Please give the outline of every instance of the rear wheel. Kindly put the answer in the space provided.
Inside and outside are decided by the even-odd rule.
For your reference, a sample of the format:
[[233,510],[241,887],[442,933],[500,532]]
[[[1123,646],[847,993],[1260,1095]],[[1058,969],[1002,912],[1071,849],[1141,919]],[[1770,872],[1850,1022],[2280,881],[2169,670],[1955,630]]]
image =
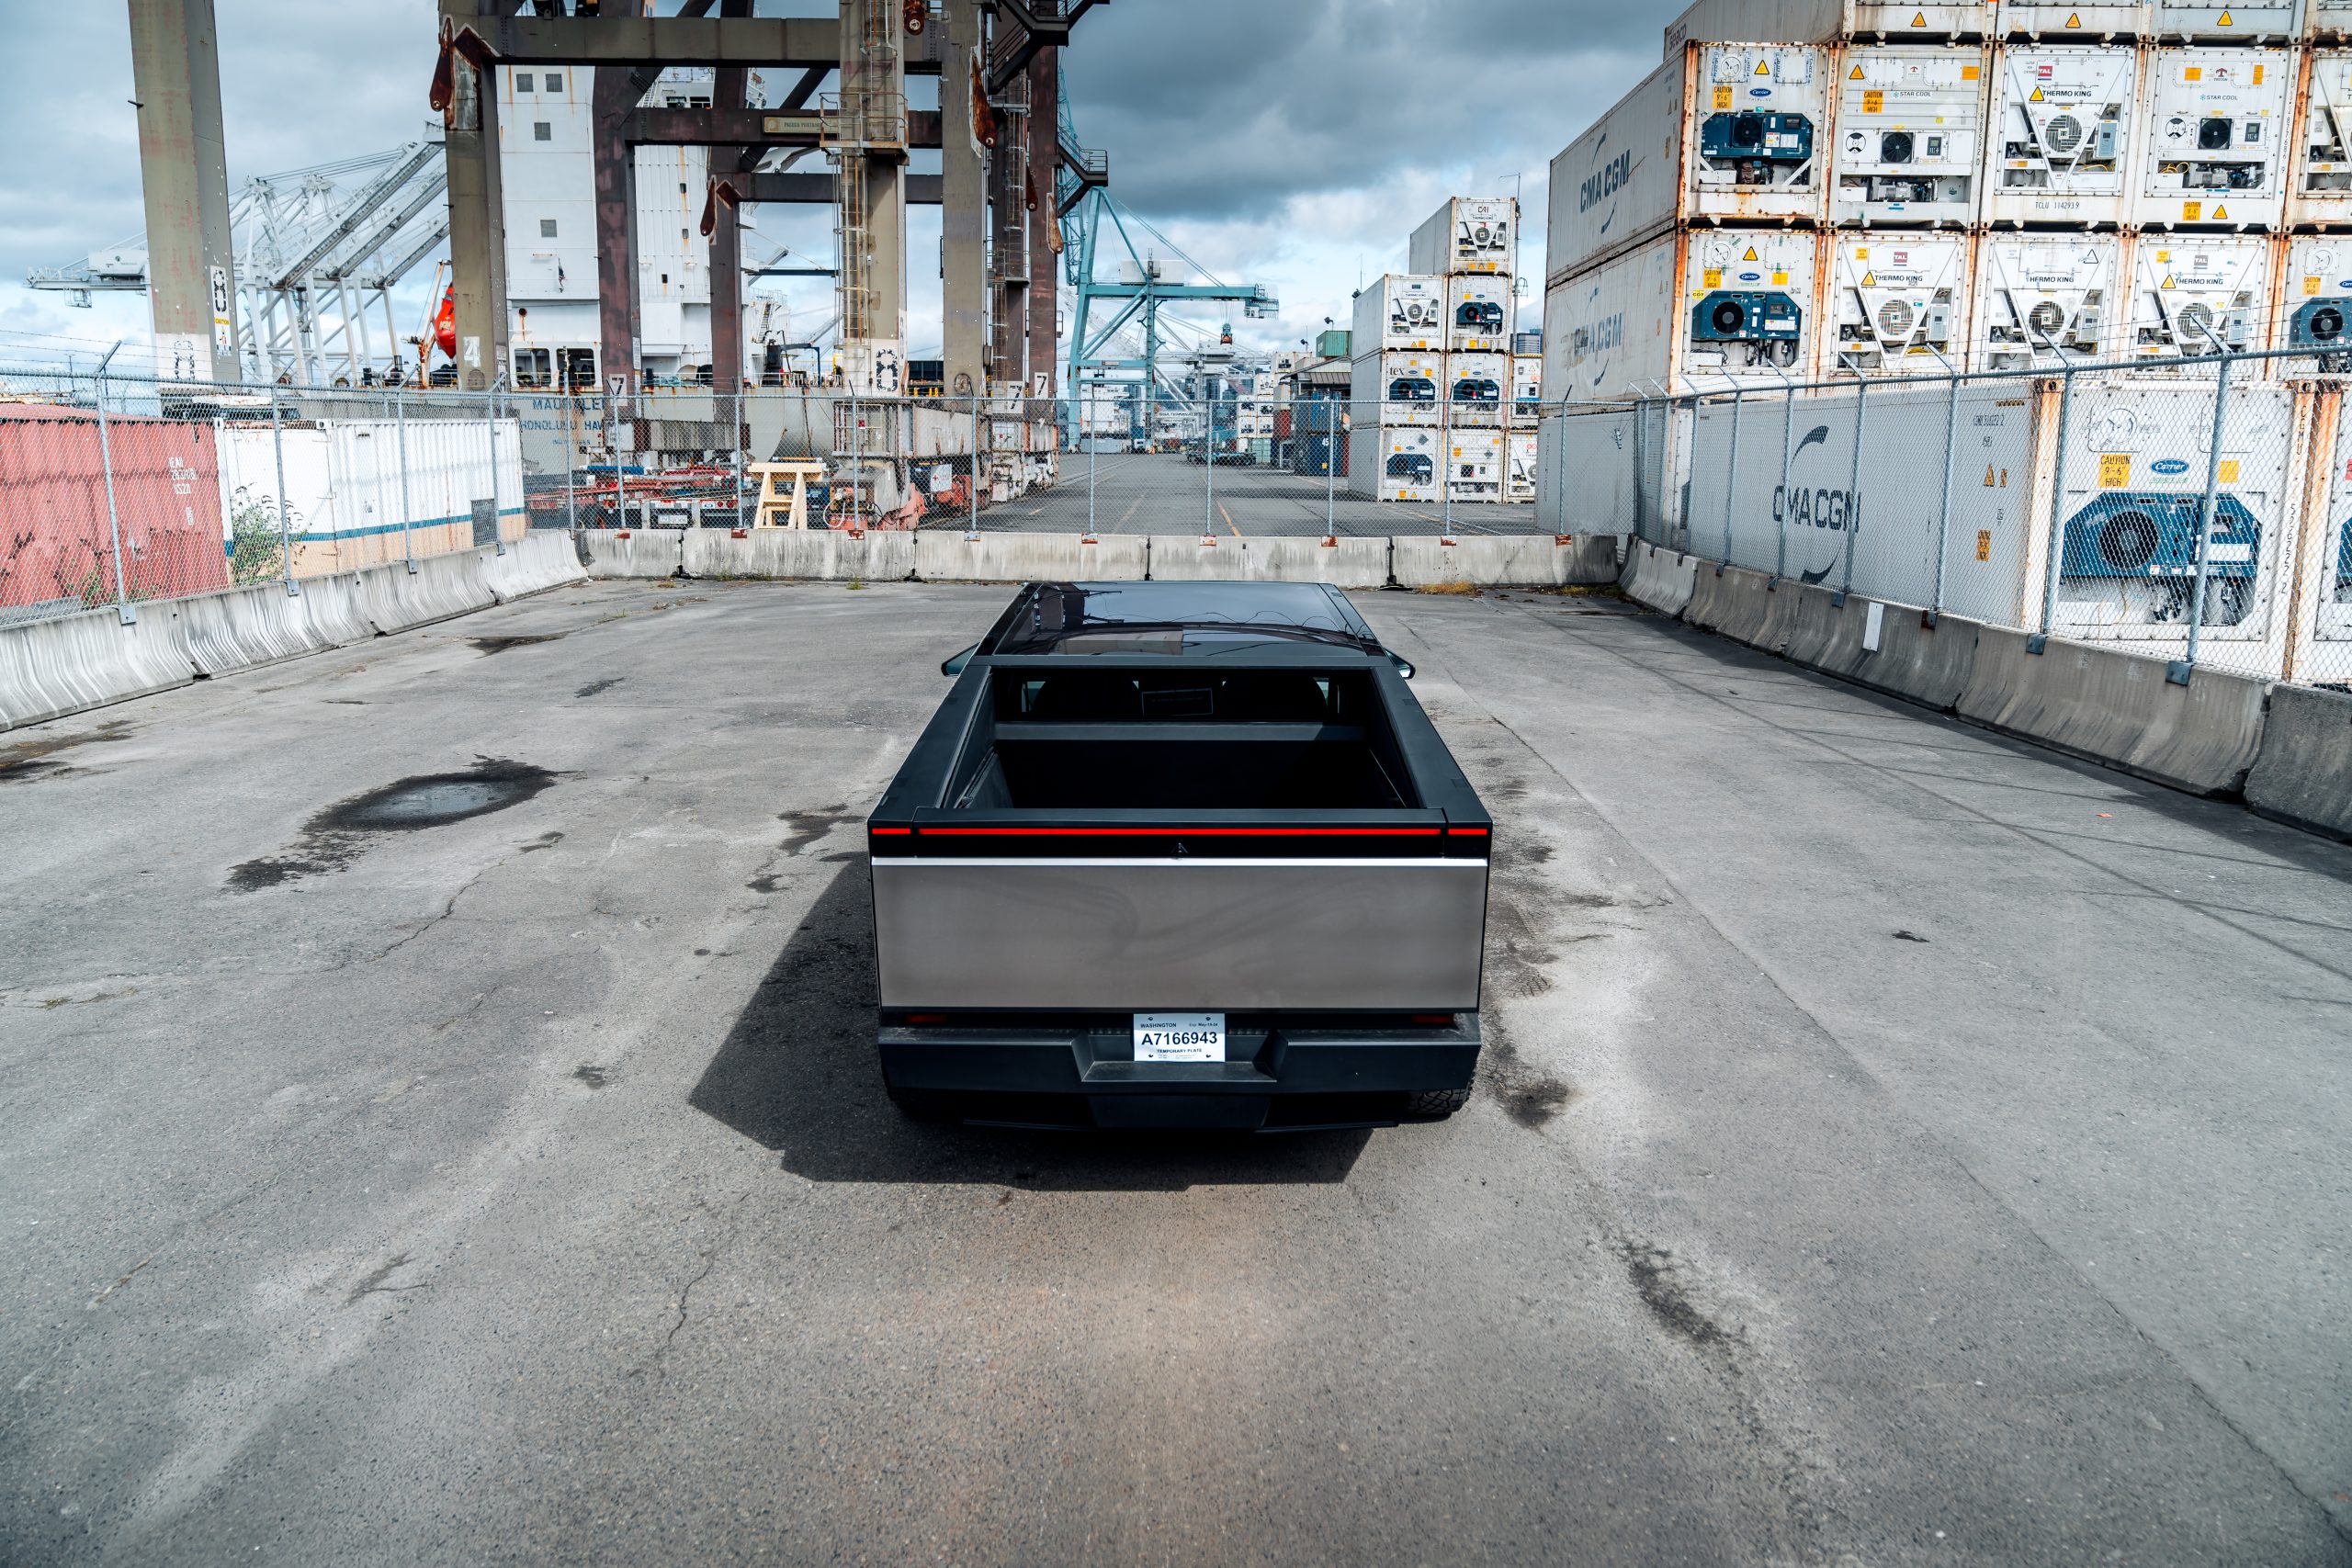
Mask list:
[[1474,1089],[1466,1086],[1459,1089],[1412,1092],[1407,1096],[1406,1115],[1410,1121],[1437,1121],[1446,1119],[1467,1105]]

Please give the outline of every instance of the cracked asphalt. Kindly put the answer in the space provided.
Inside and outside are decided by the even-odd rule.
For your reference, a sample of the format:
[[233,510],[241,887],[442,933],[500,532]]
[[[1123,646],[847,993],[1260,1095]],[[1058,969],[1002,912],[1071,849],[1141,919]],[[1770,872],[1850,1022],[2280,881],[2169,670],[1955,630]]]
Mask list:
[[1025,1135],[911,1125],[883,1100],[870,1055],[871,915],[856,826],[944,691],[934,667],[1001,608],[997,587],[598,584],[0,739],[0,1562],[14,1563],[947,1562],[2352,1563],[2352,1299],[2345,1271],[2352,851],[1907,709],[1592,596],[1359,596],[1498,818],[1481,1095],[1447,1124],[1245,1141]]

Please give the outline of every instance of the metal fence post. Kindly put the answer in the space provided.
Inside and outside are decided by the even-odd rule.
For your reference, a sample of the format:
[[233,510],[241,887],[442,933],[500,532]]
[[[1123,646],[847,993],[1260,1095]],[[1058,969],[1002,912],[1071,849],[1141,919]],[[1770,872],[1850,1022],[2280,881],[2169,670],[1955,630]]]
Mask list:
[[577,465],[578,446],[575,434],[579,427],[579,421],[575,418],[580,399],[576,392],[560,393],[564,406],[562,412],[564,435],[565,492],[568,527],[574,532],[579,531],[574,477]]
[[492,390],[485,398],[491,460],[490,477],[491,501],[492,510],[494,555],[502,557],[507,553],[503,536],[503,511],[500,504],[498,444],[498,425],[503,400],[503,372]]
[[1097,542],[1097,503],[1096,499],[1100,439],[1099,433],[1091,431],[1094,399],[1090,393],[1081,400],[1079,421],[1079,426],[1082,437],[1087,440],[1090,461],[1088,474],[1088,504],[1087,524],[1084,541],[1090,543]]
[[1730,563],[1733,551],[1734,512],[1736,483],[1744,389],[1736,386],[1733,394],[1733,411],[1726,475],[1726,490],[1724,513],[1724,556],[1718,566],[1716,575],[1720,575]]
[[2075,374],[2071,367],[2064,368],[2052,480],[2052,490],[2049,519],[2050,538],[2047,553],[2043,602],[2038,630],[2026,641],[2028,654],[2043,654],[2052,633],[2064,558],[2065,474]]
[[849,376],[853,423],[852,466],[852,508],[851,533],[863,534],[865,525],[862,411],[861,394],[854,369]]
[[96,370],[96,397],[102,466],[112,544],[116,605],[119,622],[126,626],[136,622],[136,612],[129,599],[114,472],[111,461],[110,438],[107,404],[107,367],[121,345],[119,342],[102,357]]
[[[1335,411],[1331,415],[1318,422],[1326,424],[1327,514],[1327,538],[1336,540],[1336,472],[1338,429],[1338,418]],[[1309,402],[1306,407],[1313,409],[1331,407],[1329,402],[1318,403]]]
[[394,406],[396,431],[396,457],[399,471],[404,555],[407,572],[413,575],[418,570],[413,546],[413,509],[411,497],[410,472],[407,449],[403,388],[394,387]]
[[1783,461],[1779,490],[1775,503],[1777,529],[1776,559],[1773,580],[1775,585],[1785,575],[1788,516],[1790,511],[1789,480],[1792,464],[1793,420],[1796,388],[1792,382],[1786,389],[1784,401]]
[[1214,523],[1215,510],[1214,489],[1216,400],[1213,396],[1206,399],[1204,409],[1204,457],[1206,474],[1204,541],[1213,544],[1215,539]]
[[1956,370],[1950,378],[1945,461],[1939,513],[1937,558],[1931,603],[1924,623],[1932,627],[1940,619],[1946,579],[1949,535],[1955,475],[1957,423],[1961,378]]
[[1451,414],[1452,389],[1444,380],[1443,362],[1441,358],[1441,372],[1439,379],[1439,410],[1441,417],[1441,442],[1438,465],[1438,475],[1441,492],[1441,546],[1449,546],[1455,543],[1451,513],[1453,459]]
[[2167,666],[2168,682],[2187,686],[2198,663],[2210,574],[2212,523],[2217,502],[2225,412],[2233,358],[2224,350],[2216,380],[2206,484],[2199,515],[2195,574],[2185,658]]
[[969,485],[969,509],[965,536],[967,541],[977,541],[978,537],[979,492],[982,453],[980,395],[977,382],[972,396],[972,441],[970,457],[967,464]]
[[1856,543],[1861,508],[1860,485],[1865,432],[1869,378],[1858,379],[1854,436],[1846,513],[1843,522],[1846,534],[1844,570],[1840,587],[1833,597],[1834,605],[1842,608],[1851,592],[1855,564]]
[[274,383],[270,394],[270,404],[277,480],[279,536],[286,590],[289,596],[300,596],[300,591],[295,576],[292,554],[287,491],[283,435],[282,408]]
[[747,457],[745,449],[745,424],[740,375],[737,385],[728,395],[733,416],[730,434],[733,451],[733,491],[731,506],[733,520],[730,527],[744,527],[743,506]]

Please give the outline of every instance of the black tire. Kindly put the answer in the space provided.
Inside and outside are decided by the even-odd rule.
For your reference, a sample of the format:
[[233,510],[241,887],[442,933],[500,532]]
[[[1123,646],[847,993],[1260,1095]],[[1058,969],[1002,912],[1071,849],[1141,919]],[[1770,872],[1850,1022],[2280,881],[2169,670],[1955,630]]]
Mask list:
[[1411,1092],[1408,1094],[1406,1114],[1408,1120],[1431,1122],[1445,1120],[1466,1105],[1473,1093],[1473,1087],[1466,1086],[1459,1089]]

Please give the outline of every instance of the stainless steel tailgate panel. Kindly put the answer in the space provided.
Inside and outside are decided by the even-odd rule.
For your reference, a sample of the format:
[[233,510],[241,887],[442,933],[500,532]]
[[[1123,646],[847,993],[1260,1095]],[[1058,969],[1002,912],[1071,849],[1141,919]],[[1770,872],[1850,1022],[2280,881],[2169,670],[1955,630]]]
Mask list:
[[873,862],[881,1000],[883,1007],[1210,1010],[1287,1009],[1471,1010],[1477,1006],[1487,865],[1476,860],[958,860],[929,857]]

